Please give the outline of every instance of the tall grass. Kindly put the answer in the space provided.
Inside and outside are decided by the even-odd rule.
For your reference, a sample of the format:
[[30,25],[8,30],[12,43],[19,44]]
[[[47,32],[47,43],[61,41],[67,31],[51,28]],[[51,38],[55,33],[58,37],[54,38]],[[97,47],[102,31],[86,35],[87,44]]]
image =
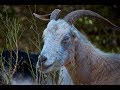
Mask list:
[[[6,84],[11,84],[11,81],[14,74],[16,70],[18,63],[18,48],[19,50],[18,46],[18,42],[22,34],[23,33],[19,33],[20,27],[21,29],[20,19],[18,18],[10,18],[7,13],[6,11],[6,17],[3,17],[1,14],[0,18],[4,25],[6,29],[6,32],[4,34],[6,37],[6,48],[10,50],[11,54],[10,52],[10,57],[8,62],[6,61],[4,62],[8,63],[9,67],[7,71],[5,69],[3,66],[4,66],[2,60],[1,61],[2,64],[1,69],[5,72],[4,75],[5,73],[7,77],[6,78],[8,79],[5,80]],[[11,51],[15,49],[16,51],[16,61],[14,66],[12,69],[12,52]]]
[[[6,10],[6,14],[5,18],[3,15],[0,15],[0,18],[5,28],[6,32],[4,32],[4,35],[6,39],[6,49],[10,50],[10,57],[8,61],[5,61],[5,60],[2,56],[1,54],[0,61],[0,70],[1,68],[0,74],[2,78],[0,82],[2,82],[4,84],[11,84],[14,73],[15,73],[18,66],[19,65],[18,60],[18,49],[19,51],[18,43],[23,33],[24,32],[20,33],[20,31],[22,28],[22,23],[20,19],[20,18],[13,17],[9,17],[9,14],[8,16],[7,12]],[[33,30],[36,32],[37,36],[37,38],[35,39],[39,40],[37,42],[39,43],[35,44],[31,39],[32,43],[33,44],[40,50],[39,47],[40,49],[40,43],[39,39],[36,39],[39,38],[39,34],[36,30],[38,29]],[[15,49],[16,59],[15,66],[14,64],[12,68],[12,66],[13,62],[12,64],[12,51],[14,51]],[[36,77],[34,72],[33,69],[30,59],[30,57],[29,60],[30,63],[26,63],[26,64],[30,64],[29,67],[30,65],[30,69],[29,70],[31,71],[31,75],[32,73],[34,80],[35,78]],[[33,21],[30,22],[32,22],[31,27],[33,27],[37,28],[37,27],[34,20],[35,20],[34,18]],[[5,63],[9,63],[7,64],[9,65],[7,69],[6,69],[4,65]],[[26,50],[28,54],[28,57],[29,55],[29,53],[27,47]]]
[[[29,19],[27,19],[28,21],[32,25],[30,26],[31,30],[33,30],[36,35],[35,36],[37,37],[35,37],[35,41],[36,41],[36,43],[34,43],[34,41],[32,39],[29,39],[31,43],[32,43],[34,46],[37,47],[38,51],[41,52],[41,41],[40,41],[40,35],[37,26],[35,17],[33,16],[33,13],[32,11],[30,5],[28,5],[28,8],[31,15],[31,17],[32,18],[31,21]],[[42,73],[37,71],[37,69],[36,69],[36,76],[35,77],[36,78],[36,82],[41,85],[43,80],[44,75]],[[34,12],[36,13],[36,5],[34,5]],[[38,75],[40,75],[38,76]],[[40,78],[39,78],[40,77]],[[39,79],[39,80],[38,80]]]

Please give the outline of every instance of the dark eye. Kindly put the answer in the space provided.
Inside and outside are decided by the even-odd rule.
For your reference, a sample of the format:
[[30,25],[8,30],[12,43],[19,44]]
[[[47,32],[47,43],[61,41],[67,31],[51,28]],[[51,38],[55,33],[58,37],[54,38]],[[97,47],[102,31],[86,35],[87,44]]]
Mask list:
[[65,36],[63,39],[63,41],[65,41],[69,40],[70,37],[69,36]]
[[65,36],[62,41],[64,43],[68,41],[70,37],[69,36]]
[[69,36],[65,36],[62,41],[61,44],[64,50],[67,50],[69,48],[70,44],[70,37]]

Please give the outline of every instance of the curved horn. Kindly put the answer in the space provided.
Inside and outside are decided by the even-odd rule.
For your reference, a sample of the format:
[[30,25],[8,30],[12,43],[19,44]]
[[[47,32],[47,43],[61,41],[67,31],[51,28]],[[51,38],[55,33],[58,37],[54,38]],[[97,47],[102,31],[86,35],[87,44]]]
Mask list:
[[35,13],[33,13],[34,16],[42,20],[45,20],[46,21],[54,19],[57,20],[59,16],[59,13],[62,11],[58,9],[55,9],[52,13],[44,15],[39,15]]
[[39,15],[35,13],[33,13],[34,16],[42,20],[47,21],[49,20],[50,16],[50,14],[43,15]]
[[84,16],[93,16],[101,19],[104,20],[110,24],[118,29],[119,27],[112,23],[108,20],[102,16],[98,14],[97,13],[90,10],[77,10],[75,11],[74,11],[68,14],[64,17],[64,20],[71,24],[73,24],[79,17]]
[[60,9],[56,9],[51,13],[50,20],[54,19],[57,20],[59,16],[59,13],[62,11]]

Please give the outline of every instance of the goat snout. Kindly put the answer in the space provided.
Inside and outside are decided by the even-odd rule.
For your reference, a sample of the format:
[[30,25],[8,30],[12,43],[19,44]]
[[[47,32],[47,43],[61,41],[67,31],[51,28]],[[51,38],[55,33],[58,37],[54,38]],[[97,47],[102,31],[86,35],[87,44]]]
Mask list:
[[47,56],[46,58],[43,54],[41,57],[41,61],[43,62],[47,61]]
[[47,57],[43,55],[39,55],[37,65],[36,64],[38,71],[40,71],[44,73],[48,72],[52,67],[53,66],[53,62],[49,62]]
[[47,61],[47,57],[43,55],[39,56],[38,58],[40,62],[44,62]]

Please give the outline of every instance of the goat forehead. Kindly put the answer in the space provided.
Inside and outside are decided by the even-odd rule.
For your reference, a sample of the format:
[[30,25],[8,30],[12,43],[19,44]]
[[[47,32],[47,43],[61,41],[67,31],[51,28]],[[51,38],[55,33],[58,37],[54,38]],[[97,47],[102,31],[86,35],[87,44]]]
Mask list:
[[51,38],[49,37],[59,38],[59,39],[63,37],[70,32],[70,30],[71,26],[66,22],[64,20],[60,20],[60,19],[56,21],[55,20],[51,20],[48,24],[47,27],[44,31],[43,36],[46,37]]

